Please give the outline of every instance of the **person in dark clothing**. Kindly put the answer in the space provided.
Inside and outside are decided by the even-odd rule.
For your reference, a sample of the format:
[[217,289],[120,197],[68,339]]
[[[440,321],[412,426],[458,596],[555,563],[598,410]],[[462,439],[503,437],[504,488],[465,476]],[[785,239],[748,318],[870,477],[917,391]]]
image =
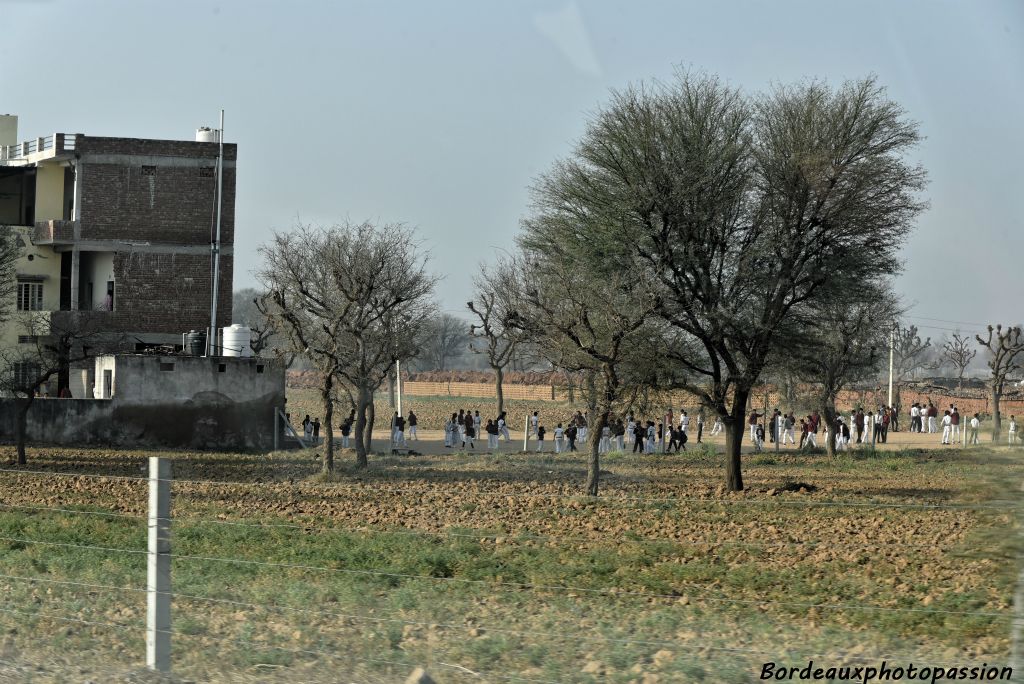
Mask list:
[[682,430],[670,425],[669,430],[669,434],[670,438],[667,447],[667,451],[675,451],[677,454],[682,441]]
[[417,426],[418,420],[416,414],[410,409],[408,417],[409,434],[411,439],[418,442],[417,431]]
[[313,430],[313,436],[314,444],[319,444],[319,437],[321,425],[319,418],[315,418],[312,424]]
[[637,421],[633,430],[633,436],[634,442],[633,453],[637,453],[638,451],[643,452],[643,446],[646,430],[641,421]]
[[572,422],[569,427],[566,429],[565,434],[568,441],[569,452],[573,452],[576,451],[575,444],[578,432],[577,426]]

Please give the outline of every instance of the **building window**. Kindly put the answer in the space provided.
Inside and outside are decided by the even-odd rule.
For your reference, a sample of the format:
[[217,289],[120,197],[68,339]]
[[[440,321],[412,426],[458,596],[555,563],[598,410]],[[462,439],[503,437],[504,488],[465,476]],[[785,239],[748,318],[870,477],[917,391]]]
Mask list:
[[160,362],[160,371],[174,371],[175,365],[173,362]]
[[13,371],[15,387],[25,388],[33,386],[40,373],[40,367],[38,364],[25,362],[18,362],[13,365]]
[[256,372],[259,373],[263,373],[264,371],[264,366],[262,365],[257,365],[256,368]]
[[199,167],[198,172],[199,177],[213,178],[215,175],[215,167],[206,166],[202,167]]
[[39,337],[36,335],[18,335],[18,344],[34,344],[38,342]]
[[142,165],[141,168],[141,176],[156,176],[156,165]]
[[38,311],[42,310],[43,298],[43,283],[37,282],[18,281],[17,300],[17,309],[20,311]]
[[219,364],[218,367],[218,373],[222,373],[226,372],[226,364]]

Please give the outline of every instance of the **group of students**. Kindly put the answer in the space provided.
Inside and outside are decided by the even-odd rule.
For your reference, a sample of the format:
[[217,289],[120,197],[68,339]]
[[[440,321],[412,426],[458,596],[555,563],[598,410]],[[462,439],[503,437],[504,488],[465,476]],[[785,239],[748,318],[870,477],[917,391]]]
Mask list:
[[507,443],[511,439],[506,421],[507,413],[502,411],[496,419],[488,419],[483,425],[479,410],[472,411],[461,408],[458,413],[453,413],[444,425],[445,448],[468,447],[475,450],[475,442],[485,432],[487,436],[487,448],[496,449],[499,445],[499,437],[503,437]]

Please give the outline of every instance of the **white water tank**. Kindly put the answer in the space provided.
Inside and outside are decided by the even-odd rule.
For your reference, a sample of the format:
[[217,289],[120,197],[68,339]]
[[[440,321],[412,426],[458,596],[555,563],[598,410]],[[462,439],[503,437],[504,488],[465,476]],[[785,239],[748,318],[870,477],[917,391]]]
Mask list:
[[218,142],[218,131],[209,127],[201,127],[197,129],[195,138],[196,142]]
[[229,327],[222,328],[222,355],[234,357],[252,357],[251,338],[252,333],[249,327],[238,324],[234,324]]

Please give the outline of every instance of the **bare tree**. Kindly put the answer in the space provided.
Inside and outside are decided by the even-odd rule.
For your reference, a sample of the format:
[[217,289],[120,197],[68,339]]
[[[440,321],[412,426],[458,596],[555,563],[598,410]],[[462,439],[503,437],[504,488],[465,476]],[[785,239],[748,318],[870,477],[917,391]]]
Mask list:
[[426,322],[423,337],[422,350],[418,357],[431,369],[443,371],[447,369],[451,359],[455,357],[468,345],[467,322],[456,316],[446,313],[440,313],[429,318]]
[[988,350],[990,357],[987,364],[991,372],[989,382],[991,394],[993,414],[993,443],[1000,440],[1001,424],[1000,402],[1007,377],[1021,368],[1024,361],[1024,337],[1022,337],[1022,328],[1018,326],[1011,326],[1004,331],[1001,325],[989,325],[987,338],[983,339],[980,335],[976,335],[977,342]]
[[406,360],[416,355],[420,332],[432,308],[430,301],[436,279],[426,273],[427,256],[417,254],[413,231],[395,223],[376,226],[368,222],[320,228],[300,226],[289,233],[277,233],[273,241],[259,249],[266,263],[258,274],[268,293],[266,310],[276,328],[286,335],[293,350],[306,356],[322,374],[321,397],[325,412],[326,447],[323,459],[323,471],[333,471],[333,404],[338,380],[354,396],[357,414],[355,430],[356,465],[365,468],[372,443],[374,393],[379,389],[396,360]]
[[556,367],[583,374],[586,379],[588,410],[592,413],[586,442],[589,455],[586,493],[594,497],[599,493],[600,443],[604,428],[610,427],[613,413],[621,413],[634,394],[633,390],[650,379],[648,370],[660,363],[654,350],[658,335],[652,315],[658,304],[642,274],[622,267],[621,260],[599,257],[607,254],[604,246],[586,238],[599,231],[584,231],[580,220],[545,202],[549,188],[542,180],[535,189],[539,211],[524,222],[519,242],[523,256],[501,270],[512,277],[495,284],[500,297],[507,297],[503,310],[509,311],[510,326],[521,332],[521,339],[532,344]]
[[912,222],[924,206],[915,196],[924,187],[924,170],[907,162],[907,155],[920,139],[918,128],[872,79],[847,83],[837,90],[816,82],[776,88],[766,95],[751,98],[713,78],[682,73],[672,84],[634,87],[618,93],[595,115],[573,155],[552,170],[550,200],[591,226],[616,226],[615,252],[629,251],[637,268],[648,271],[659,284],[660,317],[678,333],[679,343],[664,354],[689,369],[677,385],[692,392],[721,417],[726,427],[726,484],[729,490],[743,489],[740,455],[749,398],[772,353],[786,346],[786,325],[798,307],[814,300],[822,289],[840,276],[848,282],[868,282],[900,271],[898,250]]
[[965,370],[976,356],[978,350],[970,348],[970,343],[969,338],[961,336],[957,331],[952,336],[952,340],[945,341],[942,348],[942,358],[948,361],[958,372],[958,391],[962,389],[962,383]]
[[[33,403],[44,386],[74,365],[80,364],[120,346],[120,338],[100,332],[99,320],[84,312],[38,312],[24,318],[23,324],[28,342],[0,351],[0,391],[13,395],[17,401],[15,428],[17,463],[22,466],[26,463],[27,417]],[[66,388],[59,387],[57,396],[62,396]]]
[[896,299],[888,283],[867,284],[857,283],[857,299],[851,302],[848,296],[849,287],[833,288],[834,297],[824,298],[810,306],[794,321],[800,332],[792,336],[793,342],[782,353],[782,366],[791,369],[798,378],[812,386],[815,400],[828,430],[826,449],[830,457],[835,455],[838,413],[835,402],[840,392],[850,384],[876,375],[884,357],[883,352],[887,344],[887,324],[898,314],[894,303]]
[[271,345],[274,332],[270,319],[263,311],[266,294],[253,288],[244,288],[233,293],[232,322],[249,327],[252,333],[250,346],[254,355],[258,356]]
[[1,225],[0,230],[0,324],[5,324],[9,319],[14,304],[17,285],[15,274],[16,263],[23,253],[23,241],[12,226]]
[[891,332],[886,347],[887,351],[891,345],[893,364],[892,378],[893,382],[894,408],[899,416],[902,409],[901,397],[903,386],[920,370],[935,370],[939,365],[929,352],[933,351],[930,338],[921,339],[917,326],[911,325],[904,327],[899,324],[896,318],[889,326]]
[[508,325],[510,312],[503,307],[506,301],[500,298],[504,288],[515,282],[515,274],[508,262],[500,262],[490,271],[482,269],[480,273],[474,280],[476,299],[467,302],[467,307],[478,322],[469,326],[469,333],[471,337],[470,350],[476,353],[485,355],[488,364],[495,374],[497,416],[504,412],[503,380],[505,367],[512,361],[518,341],[515,329]]

